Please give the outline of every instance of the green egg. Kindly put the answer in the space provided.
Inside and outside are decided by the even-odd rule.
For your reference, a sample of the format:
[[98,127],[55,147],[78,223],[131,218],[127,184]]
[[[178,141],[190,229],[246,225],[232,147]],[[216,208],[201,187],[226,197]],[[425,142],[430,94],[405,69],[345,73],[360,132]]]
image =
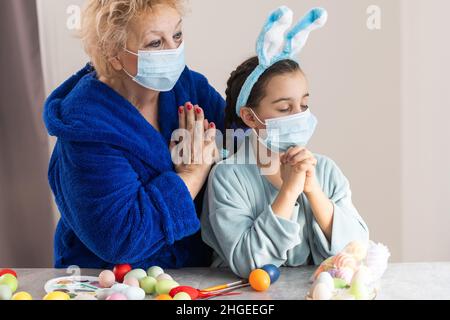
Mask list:
[[156,292],[158,295],[167,294],[174,288],[179,286],[180,285],[176,282],[172,280],[162,280],[157,282],[155,288]]
[[147,277],[142,278],[139,282],[140,283],[140,287],[144,290],[146,294],[153,294],[155,291],[155,287],[157,283],[157,281],[155,278],[147,276]]
[[138,281],[147,276],[147,274],[145,270],[141,269],[133,269],[125,275],[124,280],[130,278],[134,278],[138,280]]
[[12,292],[10,287],[7,285],[2,284],[1,286],[0,284],[0,301],[5,300],[10,300],[12,296]]
[[10,274],[6,274],[0,277],[0,285],[5,285],[9,286],[13,294],[17,289],[18,287],[18,282],[17,278]]
[[357,301],[358,300],[368,300],[369,298],[369,291],[367,287],[363,284],[359,282],[353,282],[351,287],[349,291],[349,293],[355,297]]
[[158,276],[164,273],[164,270],[161,268],[157,266],[153,266],[147,270],[147,275],[156,279]]
[[173,298],[175,300],[192,300],[190,295],[184,292],[180,292],[176,294]]
[[345,280],[339,278],[335,278],[333,279],[334,281],[334,287],[337,289],[343,289],[348,288],[348,285]]

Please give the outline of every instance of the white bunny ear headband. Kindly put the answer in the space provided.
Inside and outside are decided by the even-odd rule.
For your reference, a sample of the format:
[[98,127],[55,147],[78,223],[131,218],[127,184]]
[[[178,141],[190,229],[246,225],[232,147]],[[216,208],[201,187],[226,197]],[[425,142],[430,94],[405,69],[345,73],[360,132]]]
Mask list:
[[313,8],[293,27],[288,31],[289,28],[292,24],[293,18],[293,14],[292,10],[285,6],[283,6],[272,12],[265,24],[262,31],[257,40],[256,49],[259,61],[259,65],[246,80],[241,90],[237,101],[236,110],[238,117],[240,117],[240,109],[246,105],[253,87],[265,71],[271,66],[279,61],[287,59],[294,60],[295,55],[299,53],[305,45],[311,31],[321,28],[326,24],[328,16],[326,10],[319,8]]

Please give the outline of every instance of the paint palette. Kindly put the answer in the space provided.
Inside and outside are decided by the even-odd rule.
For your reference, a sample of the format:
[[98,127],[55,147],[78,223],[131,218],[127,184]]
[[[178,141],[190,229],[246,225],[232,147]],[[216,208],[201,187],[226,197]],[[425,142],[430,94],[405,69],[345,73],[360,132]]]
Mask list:
[[44,288],[47,294],[56,291],[67,293],[71,299],[73,299],[82,294],[85,295],[91,295],[96,298],[96,293],[98,289],[102,289],[99,283],[98,277],[82,276],[70,276],[57,278],[51,280],[46,283]]

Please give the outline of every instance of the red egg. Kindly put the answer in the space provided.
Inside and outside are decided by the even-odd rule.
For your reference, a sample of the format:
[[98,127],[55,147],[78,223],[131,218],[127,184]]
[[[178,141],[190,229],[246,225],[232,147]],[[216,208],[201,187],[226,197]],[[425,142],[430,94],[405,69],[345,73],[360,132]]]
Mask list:
[[197,299],[199,295],[199,291],[196,289],[192,287],[186,286],[178,286],[180,287],[173,288],[170,292],[169,294],[172,298],[177,294],[181,292],[187,293],[191,298],[192,300],[196,300]]
[[116,280],[117,281],[120,283],[122,283],[126,274],[132,270],[132,269],[131,265],[127,264],[119,264],[121,265],[116,265],[113,270]]
[[10,269],[1,269],[0,272],[0,277],[6,274],[10,274],[17,278],[17,274],[14,270]]

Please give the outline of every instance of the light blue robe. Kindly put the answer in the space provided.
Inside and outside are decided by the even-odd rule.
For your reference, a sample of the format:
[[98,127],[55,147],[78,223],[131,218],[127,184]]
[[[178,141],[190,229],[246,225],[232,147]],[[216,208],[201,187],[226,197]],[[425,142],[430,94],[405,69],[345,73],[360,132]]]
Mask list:
[[328,241],[315,218],[307,198],[304,194],[299,196],[292,218],[288,220],[275,215],[271,206],[279,192],[261,173],[255,162],[255,156],[251,142],[253,135],[246,139],[234,155],[215,166],[210,175],[207,194],[201,219],[203,240],[215,250],[213,267],[230,267],[234,273],[243,278],[247,278],[250,272],[267,264],[273,264],[277,266],[299,266],[311,264],[317,265],[327,258],[338,253],[350,242],[354,240],[369,241],[369,229],[352,203],[352,195],[348,181],[334,161],[324,156],[315,154],[318,161],[316,172],[317,178],[324,192],[334,204],[334,213],[331,242]]

